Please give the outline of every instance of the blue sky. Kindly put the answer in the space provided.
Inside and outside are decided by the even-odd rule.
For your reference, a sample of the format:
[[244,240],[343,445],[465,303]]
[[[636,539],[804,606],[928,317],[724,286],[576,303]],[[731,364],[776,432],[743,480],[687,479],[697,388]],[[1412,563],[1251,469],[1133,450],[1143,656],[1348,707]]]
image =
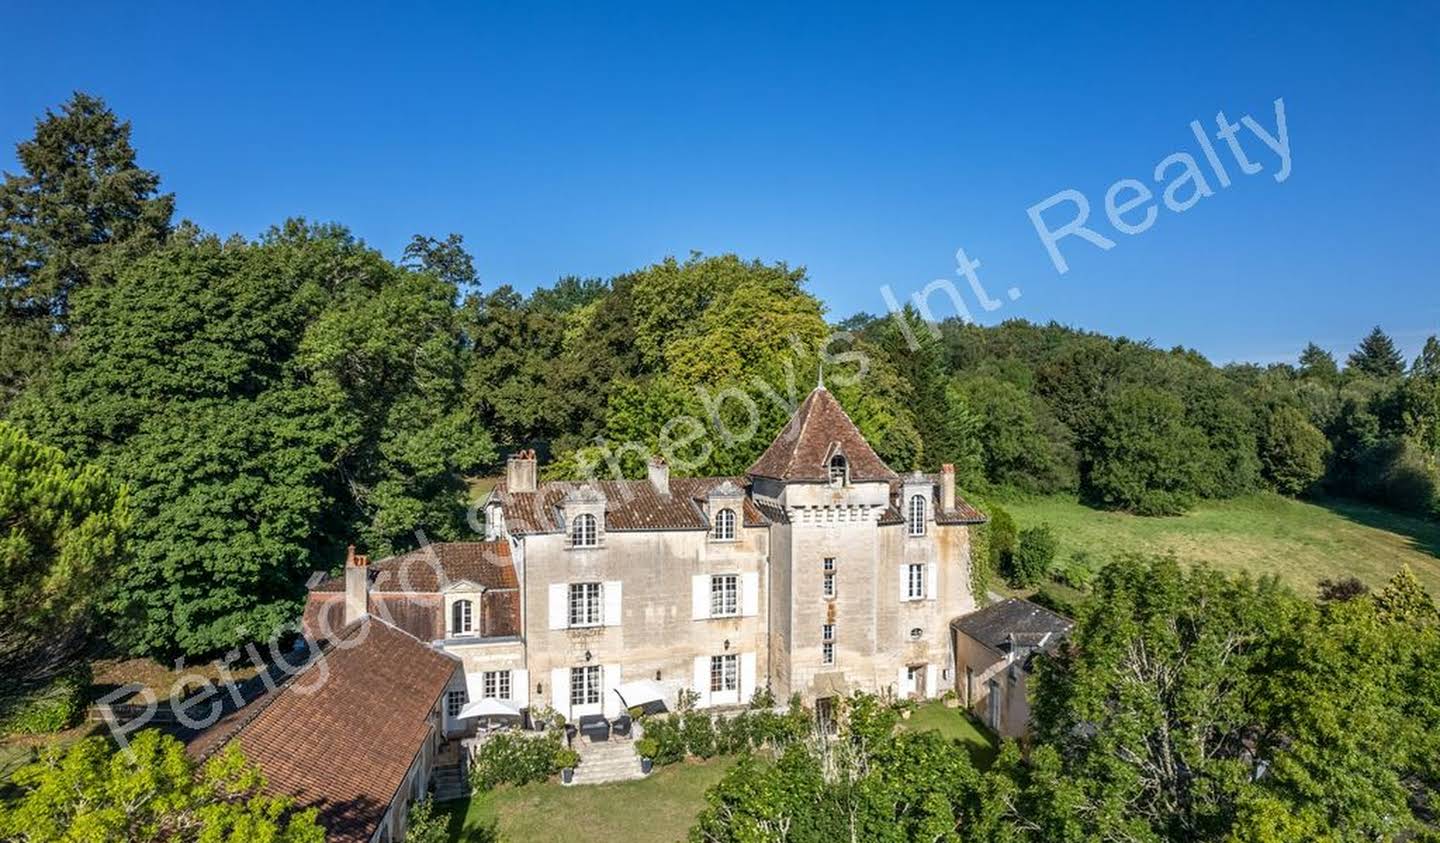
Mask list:
[[[1308,339],[1343,352],[1378,322],[1411,354],[1440,324],[1434,255],[1440,218],[1440,4],[1206,4],[1163,12],[1150,4],[1028,4],[1015,12],[971,4],[626,6],[281,4],[161,5],[122,12],[81,3],[6,5],[6,84],[0,87],[0,167],[14,169],[13,143],[29,135],[36,115],[81,88],[101,95],[133,122],[143,165],[159,171],[184,216],[218,232],[253,235],[292,214],[339,222],[394,257],[412,233],[463,233],[488,288],[507,282],[525,290],[567,274],[606,276],[695,250],[803,264],[833,317],[883,309],[882,284],[903,297],[938,278],[956,279],[980,322],[1021,316],[1194,347],[1219,361],[1291,359]],[[1156,162],[1177,151],[1205,161],[1188,123],[1249,115],[1273,132],[1275,98],[1285,102],[1293,171],[1277,184],[1278,157],[1243,129],[1241,144],[1263,170],[1221,189],[1206,168],[1214,193],[1180,214],[1161,208],[1151,229],[1129,237],[1109,227],[1102,204],[1109,185],[1128,176],[1150,184]],[[1089,225],[1118,244],[1105,252],[1071,237],[1060,244],[1071,271],[1057,275],[1025,209],[1068,187],[1091,202]],[[958,247],[981,261],[980,278],[1003,307],[983,312],[955,273]]]

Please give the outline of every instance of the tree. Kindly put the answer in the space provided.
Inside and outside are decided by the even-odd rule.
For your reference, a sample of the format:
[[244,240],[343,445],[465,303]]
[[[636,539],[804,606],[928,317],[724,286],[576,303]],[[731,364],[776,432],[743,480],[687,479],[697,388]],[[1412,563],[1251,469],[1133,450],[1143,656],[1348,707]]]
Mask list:
[[48,360],[54,339],[69,327],[70,298],[76,291],[111,275],[116,259],[128,259],[157,247],[169,232],[174,196],[158,194],[159,177],[137,166],[129,122],[120,121],[101,99],[77,91],[58,113],[49,111],[37,121],[34,137],[16,146],[21,174],[6,173],[0,187],[0,353],[0,406],[13,397]]
[[1021,531],[1017,547],[1008,576],[1012,584],[1021,587],[1031,586],[1042,582],[1049,572],[1054,562],[1058,548],[1058,541],[1052,528],[1046,523]]
[[1434,625],[1440,622],[1440,610],[1408,565],[1402,567],[1375,596],[1376,607],[1382,616],[1393,622],[1414,625]]
[[53,746],[45,750],[40,760],[16,772],[12,780],[21,792],[14,804],[0,803],[0,839],[44,843],[122,843],[208,843],[212,841],[267,841],[271,843],[324,843],[325,832],[316,821],[315,810],[296,811],[293,800],[265,795],[265,780],[234,744],[199,768],[178,741],[153,729],[138,732],[125,751],[114,751],[102,737],[85,738],[63,750]]
[[1187,509],[1195,496],[1197,467],[1203,458],[1204,440],[1200,432],[1185,422],[1184,406],[1173,395],[1148,387],[1133,387],[1116,390],[1104,404],[1095,440],[1088,444],[1088,470],[1086,484],[1091,495],[1102,504],[1144,515],[1164,515],[1177,514]]
[[1293,496],[1300,494],[1310,488],[1323,474],[1329,445],[1322,432],[1315,428],[1300,411],[1287,406],[1273,408],[1266,418],[1260,441],[1261,459],[1265,475],[1280,493]]
[[1045,409],[1043,404],[1017,385],[991,376],[981,375],[960,379],[955,389],[979,425],[975,435],[986,479],[995,485],[1040,492],[1053,492],[1073,485],[1074,479],[1060,454],[1065,450],[1045,434],[1040,415]]
[[1362,340],[1360,344],[1347,360],[1347,371],[1354,371],[1366,376],[1377,378],[1390,378],[1400,376],[1404,371],[1404,360],[1394,342],[1378,325]]
[[1433,384],[1440,383],[1440,340],[1433,334],[1426,341],[1420,354],[1411,366],[1410,375],[1415,378],[1426,380]]
[[1332,353],[1311,342],[1306,347],[1299,356],[1299,372],[1301,377],[1320,381],[1326,383],[1333,383],[1338,379],[1339,371],[1337,361]]
[[16,404],[14,417],[32,434],[100,464],[133,489],[132,564],[118,571],[107,609],[113,618],[112,637],[132,652],[201,654],[268,637],[296,617],[307,575],[354,541],[376,555],[414,545],[420,528],[435,539],[455,538],[463,528],[463,488],[458,474],[493,459],[493,447],[459,398],[465,357],[454,308],[455,288],[430,273],[400,270],[338,228],[293,221],[257,242],[221,241],[191,229],[179,233],[168,246],[123,268],[113,283],[75,297],[74,336],[41,388]]
[[434,238],[415,234],[403,253],[401,266],[414,270],[431,273],[443,281],[461,290],[478,284],[478,275],[474,267],[473,258],[464,248],[462,236],[453,232],[443,241]]
[[14,722],[22,707],[43,703],[59,707],[54,718],[29,710],[28,719],[39,717],[37,728],[65,727],[77,711],[75,702],[55,687],[73,667],[72,660],[81,646],[112,572],[126,564],[125,533],[130,524],[129,494],[96,466],[75,464],[56,449],[40,445],[9,424],[0,421],[0,580],[6,584],[0,593],[0,722]]

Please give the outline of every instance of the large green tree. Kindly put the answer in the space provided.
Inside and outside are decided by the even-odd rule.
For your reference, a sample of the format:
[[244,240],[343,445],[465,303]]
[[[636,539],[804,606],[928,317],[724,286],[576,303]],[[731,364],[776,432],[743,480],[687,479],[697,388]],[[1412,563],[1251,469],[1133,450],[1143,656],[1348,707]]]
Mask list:
[[1397,377],[1405,371],[1404,359],[1391,337],[1378,326],[1365,337],[1347,360],[1347,371],[1370,377],[1381,378]]
[[170,245],[125,267],[113,282],[76,296],[72,339],[44,386],[17,404],[15,416],[29,431],[103,465],[134,489],[133,563],[119,573],[111,605],[119,641],[146,653],[204,652],[269,635],[295,616],[305,577],[346,543],[357,541],[376,554],[414,544],[418,528],[439,539],[459,535],[463,505],[458,474],[494,458],[488,438],[464,410],[460,396],[464,351],[454,309],[455,287],[430,272],[399,269],[337,227],[296,222],[274,229],[260,242],[224,241],[193,230],[181,231]]
[[1133,387],[1116,390],[1103,405],[1094,440],[1087,444],[1086,490],[1101,504],[1146,515],[1178,514],[1189,506],[1195,495],[1198,468],[1204,458],[1204,436],[1186,421],[1183,404],[1171,394],[1147,387]]
[[1311,488],[1322,476],[1329,447],[1324,435],[1310,423],[1302,412],[1292,407],[1282,406],[1275,408],[1267,415],[1260,439],[1261,459],[1266,476],[1283,495],[1297,495]]
[[265,779],[233,745],[202,766],[195,765],[180,742],[153,729],[138,733],[124,751],[115,751],[102,737],[85,738],[66,749],[48,748],[37,762],[20,769],[12,780],[21,792],[13,804],[0,802],[0,839],[28,843],[219,843],[223,841],[255,841],[259,843],[323,843],[325,836],[313,810],[297,811],[292,800],[265,794]]

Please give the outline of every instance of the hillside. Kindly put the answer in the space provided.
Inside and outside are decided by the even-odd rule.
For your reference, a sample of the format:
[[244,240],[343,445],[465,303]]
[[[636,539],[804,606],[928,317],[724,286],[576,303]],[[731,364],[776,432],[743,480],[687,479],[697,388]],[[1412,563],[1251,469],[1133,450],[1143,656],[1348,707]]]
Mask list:
[[1054,527],[1060,542],[1059,560],[1067,559],[1080,550],[1102,561],[1127,551],[1154,553],[1174,552],[1181,560],[1205,562],[1225,571],[1276,575],[1303,594],[1312,594],[1318,580],[1354,575],[1372,587],[1381,585],[1403,564],[1408,564],[1431,593],[1440,593],[1440,524],[1360,503],[1338,500],[1298,501],[1266,493],[1203,503],[1187,514],[1173,517],[1143,517],[1088,508],[1063,495],[1000,500],[1023,528],[1047,522]]

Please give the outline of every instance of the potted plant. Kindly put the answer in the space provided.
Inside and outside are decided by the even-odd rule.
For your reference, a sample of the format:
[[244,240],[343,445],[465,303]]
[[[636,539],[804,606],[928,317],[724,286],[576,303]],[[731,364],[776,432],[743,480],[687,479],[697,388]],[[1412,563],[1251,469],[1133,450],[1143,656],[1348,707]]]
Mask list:
[[580,761],[580,755],[575,751],[568,748],[563,748],[557,751],[555,758],[555,763],[561,770],[562,783],[568,785],[573,782],[574,772]]
[[955,691],[953,689],[945,691],[942,697],[942,702],[946,708],[954,709],[959,707],[959,698]]
[[653,760],[658,751],[658,742],[652,738],[641,738],[635,742],[635,748],[640,757],[642,773],[647,775],[653,770]]

